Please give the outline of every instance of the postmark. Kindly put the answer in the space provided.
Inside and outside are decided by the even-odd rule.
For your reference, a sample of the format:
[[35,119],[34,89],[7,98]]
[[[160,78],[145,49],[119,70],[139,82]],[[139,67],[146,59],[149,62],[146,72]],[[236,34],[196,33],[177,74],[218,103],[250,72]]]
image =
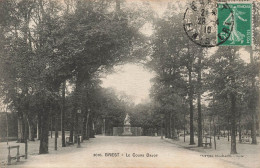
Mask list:
[[[206,0],[201,0],[199,1],[192,1],[189,5],[184,14],[183,24],[184,30],[190,40],[199,45],[203,47],[212,47],[220,45],[224,43],[228,40],[231,35],[233,29],[234,23],[234,17],[233,12],[228,3],[224,3],[220,6],[216,1]],[[230,15],[230,19],[225,22],[225,24],[222,23],[222,20],[219,19],[219,16],[223,13]],[[218,25],[223,24],[222,26]]]

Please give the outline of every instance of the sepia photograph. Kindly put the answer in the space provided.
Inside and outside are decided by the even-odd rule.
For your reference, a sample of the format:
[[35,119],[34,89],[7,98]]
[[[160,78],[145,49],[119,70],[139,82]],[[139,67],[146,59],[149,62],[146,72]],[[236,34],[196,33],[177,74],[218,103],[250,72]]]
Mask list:
[[260,168],[260,87],[259,83],[260,61],[260,0],[0,0],[0,168]]

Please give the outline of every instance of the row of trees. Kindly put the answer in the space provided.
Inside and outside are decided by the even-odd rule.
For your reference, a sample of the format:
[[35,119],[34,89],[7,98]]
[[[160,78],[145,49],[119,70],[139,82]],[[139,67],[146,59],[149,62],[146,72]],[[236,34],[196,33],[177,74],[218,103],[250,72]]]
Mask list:
[[[33,140],[33,130],[37,123],[40,142],[39,154],[48,153],[48,144],[49,118],[55,118],[56,124],[58,116],[61,116],[62,134],[62,146],[65,146],[65,135],[64,124],[70,116],[70,140],[79,133],[79,115],[83,115],[83,138],[93,137],[93,132],[88,135],[86,129],[90,128],[96,115],[100,115],[97,111],[101,111],[100,101],[95,101],[100,92],[98,86],[99,82],[97,79],[100,74],[105,72],[109,72],[113,66],[128,60],[135,59],[144,42],[144,38],[138,31],[144,18],[140,13],[149,13],[138,9],[132,10],[125,7],[125,10],[121,10],[122,3],[118,0],[114,1],[101,0],[103,1],[65,0],[66,1],[47,0],[20,0],[18,1],[9,0],[0,2],[1,19],[0,24],[0,68],[1,78],[0,80],[1,96],[12,111],[17,112],[19,117],[18,126],[20,131],[18,136],[21,143],[28,138],[28,128],[31,135],[29,139]],[[66,82],[73,86],[73,91],[67,99],[66,96]],[[66,113],[66,108],[70,108],[69,113]],[[138,14],[134,13],[136,10],[140,10]],[[110,104],[108,98],[105,103]]]
[[[186,113],[188,107],[189,111],[189,119],[190,145],[195,144],[194,139],[194,119],[198,120],[196,128],[198,139],[198,146],[202,146],[203,136],[203,119],[207,119],[214,122],[221,130],[231,129],[231,153],[237,153],[236,148],[236,131],[239,131],[239,139],[241,142],[241,133],[243,128],[251,129],[252,143],[257,145],[256,138],[256,127],[260,121],[257,121],[259,87],[258,83],[259,67],[259,38],[258,40],[259,18],[254,17],[254,23],[256,23],[253,28],[254,45],[244,48],[239,46],[229,47],[224,46],[216,47],[215,51],[208,48],[204,48],[192,43],[184,33],[182,24],[183,14],[178,11],[181,9],[185,10],[186,6],[181,5],[184,3],[176,3],[169,6],[162,19],[156,19],[154,23],[154,34],[151,40],[153,52],[151,59],[146,65],[158,74],[154,79],[154,84],[151,93],[153,99],[158,102],[158,111],[165,115],[166,137],[171,138],[176,137],[176,129],[186,129]],[[250,53],[250,63],[246,63],[241,57],[240,50],[243,49]],[[255,16],[259,14],[259,3],[253,2],[253,9]],[[208,106],[206,108],[202,103],[202,97]]]

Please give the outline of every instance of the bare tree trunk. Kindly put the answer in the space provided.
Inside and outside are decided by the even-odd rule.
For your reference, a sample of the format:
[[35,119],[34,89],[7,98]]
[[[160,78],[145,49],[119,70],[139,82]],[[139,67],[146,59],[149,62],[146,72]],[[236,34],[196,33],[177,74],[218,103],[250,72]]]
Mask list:
[[37,140],[40,140],[41,132],[41,117],[40,112],[38,112],[37,119]]
[[24,129],[24,124],[22,115],[18,117],[18,137],[17,142],[20,143],[24,143],[24,139],[25,139],[24,135],[24,131],[25,127]]
[[256,131],[256,117],[253,113],[252,122],[252,127],[251,134],[252,140],[252,144],[257,144]]
[[173,115],[172,120],[172,127],[173,135],[174,140],[175,139],[179,138],[177,136],[176,129],[176,125],[175,120],[176,122],[175,117],[175,115]]
[[191,69],[190,67],[189,74],[189,88],[190,86],[189,93],[189,97],[190,113],[190,145],[194,145],[195,144],[194,139],[194,132],[193,117],[193,91],[191,81],[192,76],[191,75]]
[[171,127],[171,118],[169,116],[168,121],[168,127],[167,125],[168,130],[167,128],[168,134],[168,138],[171,139],[172,138]]
[[216,151],[216,127],[215,122],[213,117],[213,121],[214,131],[214,147]]
[[198,121],[197,119],[198,125],[198,147],[202,147],[203,146],[202,143],[202,121],[201,106],[201,90],[200,92],[201,88],[200,90],[201,82],[201,57],[199,57],[198,64],[199,64],[198,75],[197,80],[199,89],[198,90],[197,104],[198,112]]
[[242,136],[241,125],[241,121],[240,120],[242,119],[239,119],[239,141],[241,144],[242,140]]
[[228,141],[230,141],[230,127],[228,127]]
[[165,121],[165,138],[169,138],[168,129],[168,121],[167,117],[168,119],[167,114],[166,112],[165,116],[166,114]]
[[27,118],[28,125],[29,131],[29,137],[28,138],[30,141],[34,141],[34,125],[32,119]]
[[41,128],[40,145],[39,154],[44,154],[48,153],[48,141],[49,125],[49,109],[45,108],[44,109],[43,113],[41,113]]
[[[89,113],[87,114],[86,123],[86,140],[89,140]],[[105,128],[104,127],[104,129],[105,129]],[[104,131],[105,133],[105,130]]]
[[93,116],[91,115],[90,114],[88,123],[89,131],[89,138],[95,138],[94,134],[93,125]]
[[[25,158],[26,160],[28,156],[27,152],[28,154],[28,127],[24,126],[24,136],[25,150]],[[23,119],[24,123],[26,123],[25,119],[24,121]]]
[[78,129],[79,125],[78,120],[79,122],[79,120],[77,111],[73,112],[76,113],[74,126],[75,128],[74,141],[74,143],[77,143],[78,141],[79,127]]
[[[256,77],[254,73],[251,80],[252,86],[252,92],[250,102],[250,110],[252,117],[251,135],[252,139],[252,144],[257,144],[256,131],[256,127],[257,121],[256,123],[257,119],[256,121],[257,116],[257,112],[256,108],[257,104],[256,96],[255,95],[257,94],[257,90],[255,84],[255,77]],[[250,63],[253,68],[255,65],[253,55],[253,49],[251,45],[250,48]]]
[[230,139],[230,119],[228,117],[228,121],[227,132],[228,141],[230,141],[229,137]]
[[[77,75],[76,85],[75,92],[75,101],[74,105],[73,114],[74,115],[73,117],[75,122],[73,123],[74,131],[75,131],[74,138],[74,142],[76,143],[78,139],[77,137],[79,133],[78,114],[78,110],[82,111],[81,110],[82,98],[82,85],[85,77],[82,69],[79,69]],[[73,135],[73,132],[71,127],[71,135],[70,139],[72,139]]]
[[[88,117],[87,125],[87,129],[86,127],[87,132],[86,135],[86,139],[89,140],[90,136],[90,123],[89,125],[90,122]],[[105,132],[106,132],[106,131],[105,130]]]
[[186,123],[186,116],[184,112],[184,124],[183,128],[184,132],[184,143],[186,140],[185,141],[186,136],[185,138],[186,134],[186,125],[185,127]]
[[9,124],[8,119],[7,106],[6,109],[6,136],[7,146],[9,143]]
[[53,117],[51,115],[50,120],[50,126],[51,134],[50,135],[52,139],[53,127]]
[[82,139],[85,140],[86,140],[86,129],[87,115],[87,111],[85,111],[84,116],[82,128]]
[[56,114],[55,115],[55,142],[54,147],[55,145],[55,150],[57,150],[57,146],[58,132],[58,118]]
[[169,118],[169,131],[170,135],[169,138],[172,139],[173,138],[172,131],[172,113],[170,111]]
[[88,135],[87,134],[88,129],[86,128],[88,128],[89,116],[89,112],[88,110],[85,114],[85,118],[83,124],[83,139],[85,140],[89,139]]
[[65,120],[65,102],[66,104],[65,100],[66,102],[65,98],[66,82],[65,80],[62,85],[62,99],[61,114],[61,125],[62,141],[62,147],[65,147],[66,146],[65,137],[65,130],[64,126]]
[[237,154],[236,147],[236,98],[234,94],[232,93],[230,97],[231,99],[231,154]]
[[219,141],[221,133],[220,127],[219,114],[218,116],[217,126],[218,138]]
[[[237,154],[236,145],[236,94],[233,90],[230,94],[231,106],[231,111],[230,109],[231,115],[230,113],[231,125],[231,154]],[[231,49],[231,53],[229,58],[230,62],[230,65],[232,69],[232,75],[230,76],[231,80],[231,86],[233,86],[235,85],[235,81],[234,68],[233,70],[234,66],[233,67],[234,60],[235,50],[232,49]],[[233,50],[233,54],[232,51],[232,50]]]
[[73,114],[71,114],[70,125],[70,139],[69,137],[70,142],[75,142],[73,141],[74,131],[74,125],[75,115],[74,111],[70,112]]

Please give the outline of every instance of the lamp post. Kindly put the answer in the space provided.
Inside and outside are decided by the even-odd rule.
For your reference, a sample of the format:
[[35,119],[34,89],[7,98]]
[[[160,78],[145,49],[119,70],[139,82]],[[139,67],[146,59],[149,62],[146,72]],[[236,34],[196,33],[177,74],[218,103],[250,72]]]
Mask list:
[[[77,134],[77,148],[80,148],[80,136],[79,129],[80,131],[79,126],[81,124],[78,124],[78,128],[76,129],[78,129]],[[81,113],[81,109],[78,109],[77,112],[77,119]]]
[[163,124],[164,114],[160,114],[161,120],[161,139],[163,139]]

